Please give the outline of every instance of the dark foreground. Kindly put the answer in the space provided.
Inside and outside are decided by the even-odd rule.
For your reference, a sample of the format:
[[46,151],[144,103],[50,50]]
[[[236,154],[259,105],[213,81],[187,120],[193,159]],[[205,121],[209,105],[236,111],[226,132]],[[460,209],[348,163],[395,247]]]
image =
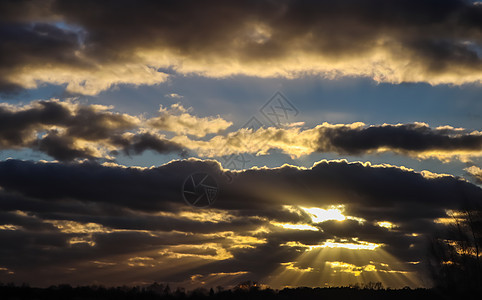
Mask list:
[[146,300],[163,299],[287,299],[305,300],[310,299],[334,299],[338,300],[347,299],[388,299],[392,300],[403,299],[482,299],[479,292],[454,292],[429,289],[364,289],[347,287],[333,288],[287,288],[282,290],[262,289],[257,288],[225,290],[219,289],[215,292],[214,290],[199,289],[189,292],[179,289],[172,291],[165,289],[157,289],[149,287],[128,287],[106,288],[97,286],[77,287],[72,287],[68,285],[53,286],[48,288],[36,288],[25,286],[15,286],[10,284],[0,286],[0,300],[39,299],[53,300],[58,299],[66,300],[109,299],[121,300],[126,299],[142,299]]

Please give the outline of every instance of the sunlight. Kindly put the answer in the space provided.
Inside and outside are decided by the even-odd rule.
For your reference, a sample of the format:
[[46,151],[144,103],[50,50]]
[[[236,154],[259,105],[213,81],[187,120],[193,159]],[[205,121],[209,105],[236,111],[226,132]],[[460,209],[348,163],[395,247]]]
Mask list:
[[155,260],[151,257],[133,257],[128,259],[127,265],[131,267],[154,267],[155,265],[156,264],[151,261]]
[[364,271],[367,272],[372,272],[377,271],[376,267],[372,264],[368,264],[364,266],[357,266],[353,264],[343,262],[339,261],[328,261],[325,263],[329,264],[332,269],[335,269],[335,272],[338,271],[342,272],[351,273],[355,276],[360,276]]
[[285,263],[281,263],[281,265],[286,267],[286,269],[293,270],[300,272],[312,272],[314,269],[312,267],[302,268],[295,266],[295,263],[293,262],[289,262]]
[[422,283],[414,270],[409,267],[412,263],[403,263],[380,247],[363,247],[349,246],[358,243],[363,244],[368,242],[349,241],[350,243],[327,241],[326,245],[304,245],[298,242],[288,242],[283,246],[301,247],[305,248],[295,260],[283,263],[272,273],[267,278],[269,285],[276,288],[282,288],[288,286],[297,286],[301,284],[312,287],[329,286],[345,286],[351,284],[365,284],[369,282],[381,282],[385,287],[400,288],[407,286],[414,288],[421,287]]
[[380,228],[381,227],[389,229],[392,229],[397,227],[396,225],[390,222],[386,221],[381,221],[377,222],[377,224]]
[[342,221],[346,220],[346,216],[343,215],[342,210],[345,207],[341,205],[339,206],[330,206],[330,208],[326,209],[319,208],[315,207],[309,208],[301,207],[303,210],[310,214],[311,217],[313,222],[318,223],[324,222],[330,220]]
[[164,256],[178,259],[182,258],[189,257],[208,260],[212,261],[219,260],[224,260],[229,259],[233,257],[233,255],[218,243],[205,243],[200,245],[194,244],[183,244],[173,245],[169,246],[161,250],[157,253]]
[[304,230],[319,231],[319,228],[317,228],[308,224],[297,224],[285,223],[271,222],[273,225],[287,229]]
[[315,245],[306,245],[299,242],[290,241],[281,245],[281,246],[296,247],[306,248],[304,249],[311,250],[321,248],[341,248],[353,250],[374,250],[382,246],[384,244],[380,244],[363,241],[359,241],[357,237],[350,240],[350,241],[346,239],[342,239],[336,242],[334,239],[328,239],[321,244]]
[[11,224],[3,224],[5,225],[0,225],[0,230],[17,230],[21,229],[21,227]]
[[332,239],[328,239],[330,240],[327,240],[322,244],[318,247],[325,248],[342,248],[354,250],[374,250],[382,245],[382,244],[371,243],[369,242],[363,241],[359,241],[355,240],[356,242],[357,243],[343,242],[334,242],[336,241]]
[[73,237],[68,240],[68,242],[70,245],[79,244],[83,244],[83,243],[87,244],[92,247],[93,247],[97,244],[93,241],[92,235],[87,235],[89,236],[83,236]]

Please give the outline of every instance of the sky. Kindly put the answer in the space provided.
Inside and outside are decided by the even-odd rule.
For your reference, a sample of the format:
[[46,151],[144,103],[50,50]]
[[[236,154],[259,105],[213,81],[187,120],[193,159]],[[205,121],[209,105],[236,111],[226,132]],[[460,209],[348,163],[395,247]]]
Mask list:
[[445,235],[452,212],[481,202],[482,187],[482,6],[479,1],[446,0],[236,1],[61,1],[4,1],[0,2],[0,254],[0,281],[45,286],[60,284],[145,285],[156,281],[186,288],[232,286],[249,279],[274,288],[297,286],[322,287],[377,282],[393,288],[432,286],[427,266],[429,240]]

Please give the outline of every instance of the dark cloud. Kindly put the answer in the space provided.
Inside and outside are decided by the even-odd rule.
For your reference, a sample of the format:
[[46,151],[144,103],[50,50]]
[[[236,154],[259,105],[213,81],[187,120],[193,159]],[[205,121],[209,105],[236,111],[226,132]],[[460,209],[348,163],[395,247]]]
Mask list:
[[[118,166],[105,166],[93,163],[75,164],[63,164],[8,160],[0,163],[0,185],[7,191],[14,191],[28,197],[33,197],[50,201],[61,201],[65,199],[73,199],[126,206],[130,208],[151,211],[167,209],[167,204],[178,203],[182,199],[179,191],[185,178],[196,171],[202,171],[214,175],[221,183],[226,185],[221,194],[225,199],[216,204],[217,208],[250,212],[267,209],[271,205],[324,206],[334,204],[353,204],[354,213],[357,209],[365,215],[370,216],[370,206],[385,210],[389,219],[398,217],[390,215],[391,211],[402,217],[405,210],[415,206],[431,207],[437,210],[460,208],[463,198],[475,199],[480,192],[480,188],[452,176],[420,173],[392,166],[374,166],[358,163],[349,164],[344,161],[322,161],[310,169],[305,170],[290,166],[279,169],[253,169],[235,173],[235,184],[231,185],[227,184],[229,178],[216,161],[189,160],[177,161],[155,168],[133,168]],[[306,220],[306,214],[281,212],[279,220],[286,221],[296,215],[298,220]],[[263,195],[263,188],[267,191],[277,190],[281,198]],[[420,210],[420,219],[425,215],[430,218],[436,217],[431,210]],[[242,201],[245,193],[249,193],[249,198],[256,201]],[[272,217],[271,213],[280,214],[276,210],[268,211],[262,214]],[[46,188],[54,183],[58,186],[54,189]],[[335,195],[336,200],[327,198]],[[299,200],[291,200],[291,195]],[[139,200],[131,202],[134,197]],[[248,188],[253,184],[256,188]]]
[[85,148],[80,148],[75,146],[75,138],[59,134],[56,130],[51,131],[42,138],[34,148],[39,150],[60,161],[71,161],[76,159],[80,159],[84,158],[91,159],[96,157],[95,153],[93,149]]
[[0,144],[2,149],[26,147],[34,138],[35,131],[57,123],[65,123],[65,121],[71,114],[69,108],[57,102],[45,101],[41,101],[33,103],[32,107],[22,110],[17,110],[16,108],[5,106],[0,106]]
[[457,131],[453,129],[442,128],[438,129],[431,128],[425,124],[415,123],[417,124],[383,125],[379,126],[359,127],[354,128],[349,126],[345,126],[336,128],[320,128],[320,135],[318,151],[323,152],[330,151],[345,154],[360,154],[384,148],[399,152],[412,152],[417,153],[429,151],[435,151],[448,152],[465,150],[466,151],[482,151],[482,134],[472,134],[462,131]]
[[132,153],[137,154],[141,154],[147,150],[152,150],[158,153],[162,154],[174,152],[179,152],[180,155],[184,156],[185,152],[182,151],[183,147],[179,144],[168,140],[162,136],[157,135],[152,133],[139,133],[132,135],[127,135],[115,137],[112,140],[112,144],[121,146],[125,154],[129,155]]
[[[66,83],[68,92],[95,94],[116,84],[156,84],[165,80],[165,75],[155,71],[162,67],[172,67],[183,74],[193,72],[215,76],[224,76],[239,73],[256,76],[292,76],[302,72],[369,76],[379,81],[404,82],[455,83],[480,82],[481,58],[482,6],[466,0],[354,1],[260,1],[191,1],[87,1],[77,2],[53,0],[44,2],[32,1],[3,1],[0,37],[4,42],[0,48],[1,65],[0,72],[0,86],[11,89],[18,85],[27,88],[35,87],[39,82]],[[62,77],[56,76],[60,71],[70,75]]]
[[153,150],[159,153],[182,152],[182,146],[159,135],[146,132],[129,133],[129,131],[138,131],[140,119],[130,115],[111,112],[108,107],[97,105],[85,105],[54,100],[42,100],[23,106],[12,106],[4,105],[0,106],[0,148],[5,149],[12,149],[29,148],[43,152],[60,161],[72,161],[78,159],[95,159],[107,157],[107,151],[115,154],[121,151],[127,154],[139,154],[147,150]]
[[[11,160],[0,162],[0,235],[3,242],[0,248],[0,266],[13,270],[18,278],[42,285],[55,283],[30,276],[28,271],[37,270],[53,280],[62,274],[70,282],[88,283],[90,279],[81,277],[87,271],[98,280],[112,284],[124,282],[165,280],[182,282],[195,274],[226,273],[243,271],[243,278],[262,280],[280,268],[281,263],[288,264],[296,261],[309,245],[320,245],[327,241],[356,244],[361,242],[383,244],[382,249],[397,259],[399,267],[410,271],[422,269],[408,263],[425,259],[425,240],[443,226],[433,221],[446,216],[446,210],[463,208],[468,202],[480,203],[482,189],[468,182],[451,176],[416,172],[388,165],[380,166],[342,161],[323,161],[308,169],[287,166],[273,169],[253,169],[234,173],[223,170],[217,162],[191,159],[150,168],[127,167],[89,163],[75,164],[48,163]],[[215,177],[220,187],[219,197],[212,207],[205,209],[188,207],[181,198],[183,181],[193,172],[206,172]],[[343,214],[352,219],[316,223],[305,209],[313,207],[324,208],[343,205]],[[158,270],[149,275],[140,271],[131,276],[133,268],[154,268]],[[313,226],[311,230],[300,230],[281,226],[285,224]],[[346,255],[347,263],[372,264],[361,257],[353,260]],[[395,226],[391,229],[378,226],[379,221],[391,222]],[[179,262],[192,266],[169,272]],[[108,278],[101,274],[108,269],[119,275]],[[325,259],[336,259],[335,254],[327,249]],[[297,266],[304,266],[307,262],[299,261]],[[371,260],[376,260],[376,256],[366,255]],[[71,272],[70,267],[83,272]]]
[[48,129],[51,126],[58,126],[67,128],[66,135],[81,138],[87,140],[95,140],[107,138],[112,134],[121,131],[133,128],[135,124],[135,119],[127,115],[114,113],[106,110],[107,108],[102,106],[88,105],[82,105],[54,100],[33,101],[30,105],[21,106],[21,107],[4,105],[0,106],[1,122],[1,140],[3,148],[23,146],[29,142],[36,131]]
[[[4,87],[4,92],[17,91],[21,88],[27,88],[35,86],[35,82],[21,82],[22,79],[12,80],[12,74],[21,73],[23,68],[27,68],[31,70],[40,69],[45,69],[47,73],[49,66],[55,66],[65,68],[77,68],[87,64],[79,59],[75,54],[79,49],[78,37],[75,33],[60,29],[52,24],[44,23],[37,24],[24,20],[27,22],[8,22],[4,21],[0,22],[0,37],[4,41],[0,47],[0,86]],[[39,81],[49,81],[38,77],[34,75]]]
[[[219,172],[219,165],[215,162],[204,163],[201,161],[189,160],[179,164],[168,164],[158,168],[129,168],[121,166],[113,167],[107,167],[94,163],[76,164],[34,163],[26,161],[9,160],[2,162],[3,180],[0,185],[7,190],[22,190],[21,195],[52,201],[56,201],[64,199],[75,199],[79,200],[114,204],[128,207],[132,209],[159,210],[166,210],[168,204],[177,203],[180,198],[179,190],[185,177],[194,172],[197,168],[201,168],[208,172],[214,173]],[[57,189],[45,189],[44,186],[49,186],[55,182]],[[132,204],[134,198],[139,200]],[[109,191],[117,192],[113,194]]]

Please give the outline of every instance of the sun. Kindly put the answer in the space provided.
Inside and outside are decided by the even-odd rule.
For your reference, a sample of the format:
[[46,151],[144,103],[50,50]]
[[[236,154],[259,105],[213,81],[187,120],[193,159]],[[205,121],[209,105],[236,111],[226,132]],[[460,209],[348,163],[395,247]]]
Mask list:
[[312,221],[315,223],[319,223],[324,222],[330,220],[343,221],[347,219],[343,214],[343,206],[330,206],[330,208],[324,209],[315,207],[309,208],[301,207],[301,210],[302,209],[311,215]]

